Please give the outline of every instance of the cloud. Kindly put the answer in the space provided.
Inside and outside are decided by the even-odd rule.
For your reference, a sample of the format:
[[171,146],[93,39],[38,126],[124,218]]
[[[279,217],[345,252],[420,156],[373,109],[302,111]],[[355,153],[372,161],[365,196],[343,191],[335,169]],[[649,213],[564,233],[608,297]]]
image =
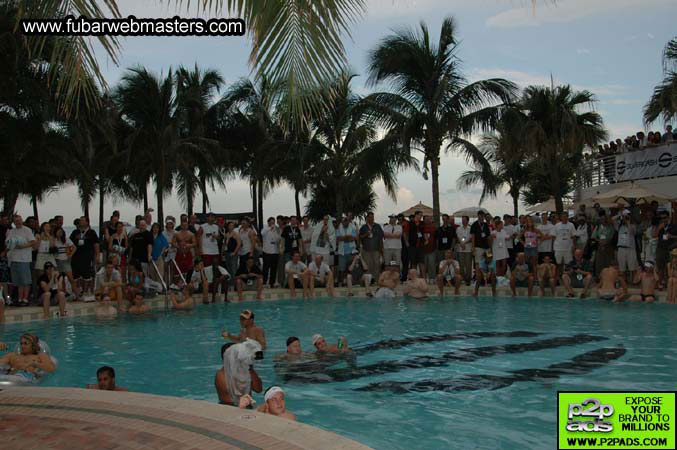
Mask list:
[[589,49],[581,48],[583,49],[578,49],[576,50],[577,54],[581,55],[584,54],[590,54],[590,50]]
[[648,33],[647,36],[648,38],[653,40],[654,38],[655,40],[655,36],[651,33]]
[[530,26],[539,26],[552,23],[566,23],[615,11],[634,8],[644,8],[657,5],[668,5],[674,0],[643,0],[639,3],[635,0],[560,0],[553,4],[543,2],[534,9],[530,6],[515,8],[502,12],[491,17],[486,20],[486,26],[496,28],[512,28]]

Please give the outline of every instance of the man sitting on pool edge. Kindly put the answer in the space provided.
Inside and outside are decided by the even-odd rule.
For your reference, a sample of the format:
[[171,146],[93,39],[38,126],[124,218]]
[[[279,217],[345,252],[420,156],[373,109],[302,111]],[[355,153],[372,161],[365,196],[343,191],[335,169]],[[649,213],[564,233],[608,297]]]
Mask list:
[[113,368],[108,366],[103,366],[98,369],[96,373],[97,379],[97,384],[90,384],[86,385],[87,389],[101,390],[114,391],[127,391],[127,389],[122,387],[116,386],[115,377],[115,372]]
[[311,340],[317,351],[316,353],[338,353],[352,351],[348,346],[347,342],[345,337],[339,338],[339,343],[334,345],[328,346],[324,338],[319,334],[314,334]]
[[424,279],[420,278],[416,269],[410,269],[408,273],[408,280],[404,283],[403,288],[403,295],[418,299],[422,299],[427,298],[428,294],[428,286]]
[[379,277],[378,282],[378,288],[374,296],[377,298],[390,298],[395,297],[395,291],[399,282],[400,274],[400,267],[398,261],[391,261],[389,265],[387,265]]

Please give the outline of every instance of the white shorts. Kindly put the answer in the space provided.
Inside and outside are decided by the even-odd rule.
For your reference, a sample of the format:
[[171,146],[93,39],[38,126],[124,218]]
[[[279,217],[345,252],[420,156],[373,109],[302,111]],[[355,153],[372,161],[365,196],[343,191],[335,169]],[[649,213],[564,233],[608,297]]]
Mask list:
[[556,250],[554,251],[555,259],[555,264],[566,264],[570,263],[573,259],[573,257],[571,249],[567,249],[569,250]]
[[638,267],[636,252],[634,248],[618,248],[617,258],[619,266],[619,270],[622,272],[629,271],[635,271]]

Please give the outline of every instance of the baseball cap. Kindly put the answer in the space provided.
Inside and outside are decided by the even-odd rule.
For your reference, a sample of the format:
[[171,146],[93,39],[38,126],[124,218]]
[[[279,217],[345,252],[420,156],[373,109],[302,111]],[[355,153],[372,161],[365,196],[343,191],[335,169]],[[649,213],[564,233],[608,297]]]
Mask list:
[[321,339],[323,339],[323,336],[319,334],[314,334],[311,339],[313,345],[314,345]]
[[248,320],[254,318],[254,313],[249,310],[244,310],[240,313],[240,317]]

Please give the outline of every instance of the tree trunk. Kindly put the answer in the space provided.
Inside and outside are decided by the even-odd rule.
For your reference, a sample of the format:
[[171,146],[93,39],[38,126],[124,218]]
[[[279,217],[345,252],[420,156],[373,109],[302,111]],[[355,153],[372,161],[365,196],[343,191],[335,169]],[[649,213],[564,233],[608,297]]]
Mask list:
[[260,231],[261,229],[262,231],[264,222],[263,221],[263,181],[259,180],[258,185],[258,201],[257,224],[259,228]]
[[103,182],[100,182],[98,192],[99,190],[99,232],[100,236],[103,236],[104,210],[105,190]]
[[157,187],[157,220],[160,225],[161,229],[163,227],[164,221],[163,198],[164,194],[163,189],[163,187],[159,186],[161,187]]
[[251,194],[252,198],[252,211],[253,219],[255,219],[257,210],[257,185],[255,180],[252,180],[250,183]]
[[299,197],[299,190],[295,189],[295,204],[296,214],[299,218],[300,220],[301,216],[301,213]]
[[89,215],[89,202],[87,202],[84,204],[83,211],[83,215],[89,220],[90,224],[91,222]]
[[33,194],[31,197],[31,201],[33,209],[33,215],[38,223],[40,222],[39,219],[38,208],[37,204],[38,202],[37,197]]
[[144,215],[147,210],[148,210],[149,206],[147,189],[147,185],[144,185],[142,192],[143,198],[143,203]]
[[207,214],[208,198],[207,194],[206,177],[202,175],[201,175],[200,178],[202,197],[202,210],[203,214]]
[[517,218],[519,214],[518,208],[519,192],[516,194],[512,194],[513,204],[513,214],[515,218]]
[[431,159],[432,184],[433,204],[433,222],[436,227],[439,227],[440,221],[440,213],[439,190],[439,158],[440,157],[436,156]]
[[559,216],[563,211],[563,203],[560,182],[560,174],[557,160],[552,161],[551,168],[552,168],[551,175],[552,194],[555,201],[556,211]]
[[4,192],[3,195],[3,212],[10,217],[10,223],[13,219],[12,220],[12,216],[15,212],[16,204],[18,200],[18,194],[14,192]]

